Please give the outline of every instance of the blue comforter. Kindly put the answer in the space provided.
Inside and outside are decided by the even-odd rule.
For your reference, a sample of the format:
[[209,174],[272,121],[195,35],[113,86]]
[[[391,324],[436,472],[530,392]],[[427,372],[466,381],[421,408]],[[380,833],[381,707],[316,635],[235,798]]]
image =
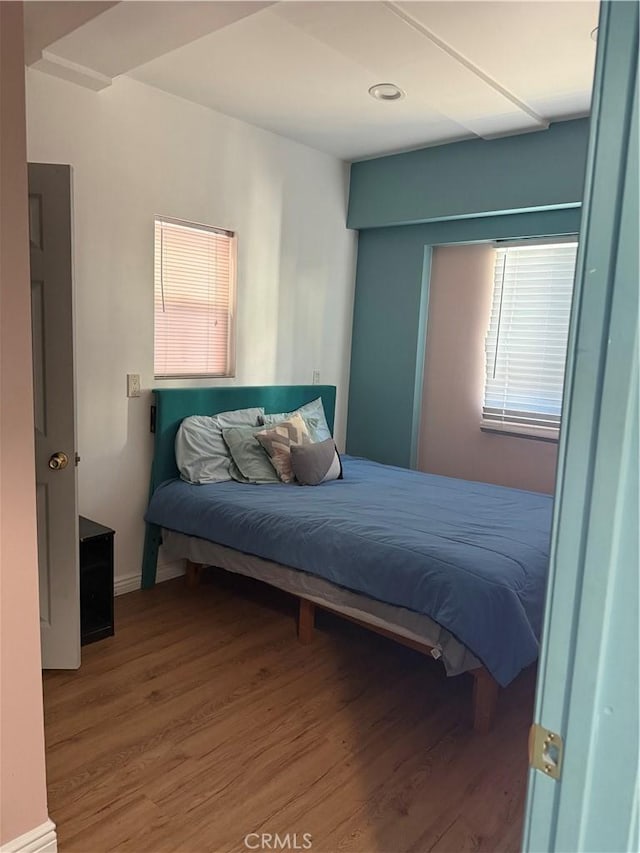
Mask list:
[[300,569],[376,599],[426,614],[451,632],[481,660],[500,684],[505,685],[537,657],[548,564],[552,498],[541,494],[415,472],[347,456],[343,458],[344,479],[313,487],[290,485],[246,485],[233,482],[196,486],[177,480],[165,482],[154,493],[145,518],[148,522]]

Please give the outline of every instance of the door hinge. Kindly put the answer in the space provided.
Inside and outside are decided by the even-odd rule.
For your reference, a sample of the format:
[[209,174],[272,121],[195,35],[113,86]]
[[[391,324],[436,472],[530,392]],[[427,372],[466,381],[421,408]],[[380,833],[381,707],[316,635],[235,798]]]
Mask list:
[[529,735],[529,765],[556,780],[560,779],[563,753],[563,740],[560,735],[545,728],[535,722],[531,727]]

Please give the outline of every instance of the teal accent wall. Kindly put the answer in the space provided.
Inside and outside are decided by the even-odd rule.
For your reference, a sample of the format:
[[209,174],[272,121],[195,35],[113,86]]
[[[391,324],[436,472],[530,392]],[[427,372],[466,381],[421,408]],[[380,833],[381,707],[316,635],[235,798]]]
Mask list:
[[547,211],[440,222],[428,224],[362,230],[359,237],[354,310],[346,452],[402,467],[416,466],[422,394],[431,255],[431,246],[537,236],[576,234],[580,226],[580,208],[569,208],[564,210]]
[[551,124],[548,130],[491,140],[476,139],[353,163],[351,169],[348,227],[356,229],[372,228],[538,210],[560,209],[579,206],[582,198],[588,139],[588,118]]
[[416,368],[423,359],[424,341],[423,329],[428,297],[428,271],[424,264],[430,262],[430,252],[425,253],[425,241],[416,229],[410,227],[361,232],[359,240],[355,295],[347,433],[347,452],[398,466],[410,467],[412,448],[417,442],[414,420],[414,407],[421,392],[421,372]]
[[347,434],[347,452],[404,467],[415,467],[417,461],[432,246],[578,233],[589,127],[587,118],[552,125],[549,130],[489,141],[472,140],[352,164],[348,227],[360,229],[356,277]]

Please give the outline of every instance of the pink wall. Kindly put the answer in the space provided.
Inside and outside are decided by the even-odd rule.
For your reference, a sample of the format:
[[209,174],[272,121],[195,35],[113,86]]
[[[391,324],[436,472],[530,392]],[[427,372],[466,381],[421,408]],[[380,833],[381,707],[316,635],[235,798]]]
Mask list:
[[0,844],[9,841],[47,821],[38,592],[32,398],[30,292],[28,261],[26,143],[25,137],[22,3],[0,2],[0,223],[0,473],[0,759]]
[[482,481],[549,493],[553,493],[558,444],[533,439],[482,432],[480,427],[484,374],[484,340],[490,312],[493,281],[493,249],[487,244],[438,248],[434,250],[431,280],[422,415],[418,466],[420,470],[465,479]]

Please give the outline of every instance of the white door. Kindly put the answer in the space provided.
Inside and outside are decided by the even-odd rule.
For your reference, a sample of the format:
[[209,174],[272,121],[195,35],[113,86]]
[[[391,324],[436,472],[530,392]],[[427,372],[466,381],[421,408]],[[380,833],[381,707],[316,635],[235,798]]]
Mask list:
[[73,338],[73,308],[71,242],[71,175],[69,165],[29,164],[29,210],[34,380],[34,402],[39,578],[42,660],[43,668],[74,669],[80,666],[80,612],[78,554],[78,517],[76,499],[76,477]]

